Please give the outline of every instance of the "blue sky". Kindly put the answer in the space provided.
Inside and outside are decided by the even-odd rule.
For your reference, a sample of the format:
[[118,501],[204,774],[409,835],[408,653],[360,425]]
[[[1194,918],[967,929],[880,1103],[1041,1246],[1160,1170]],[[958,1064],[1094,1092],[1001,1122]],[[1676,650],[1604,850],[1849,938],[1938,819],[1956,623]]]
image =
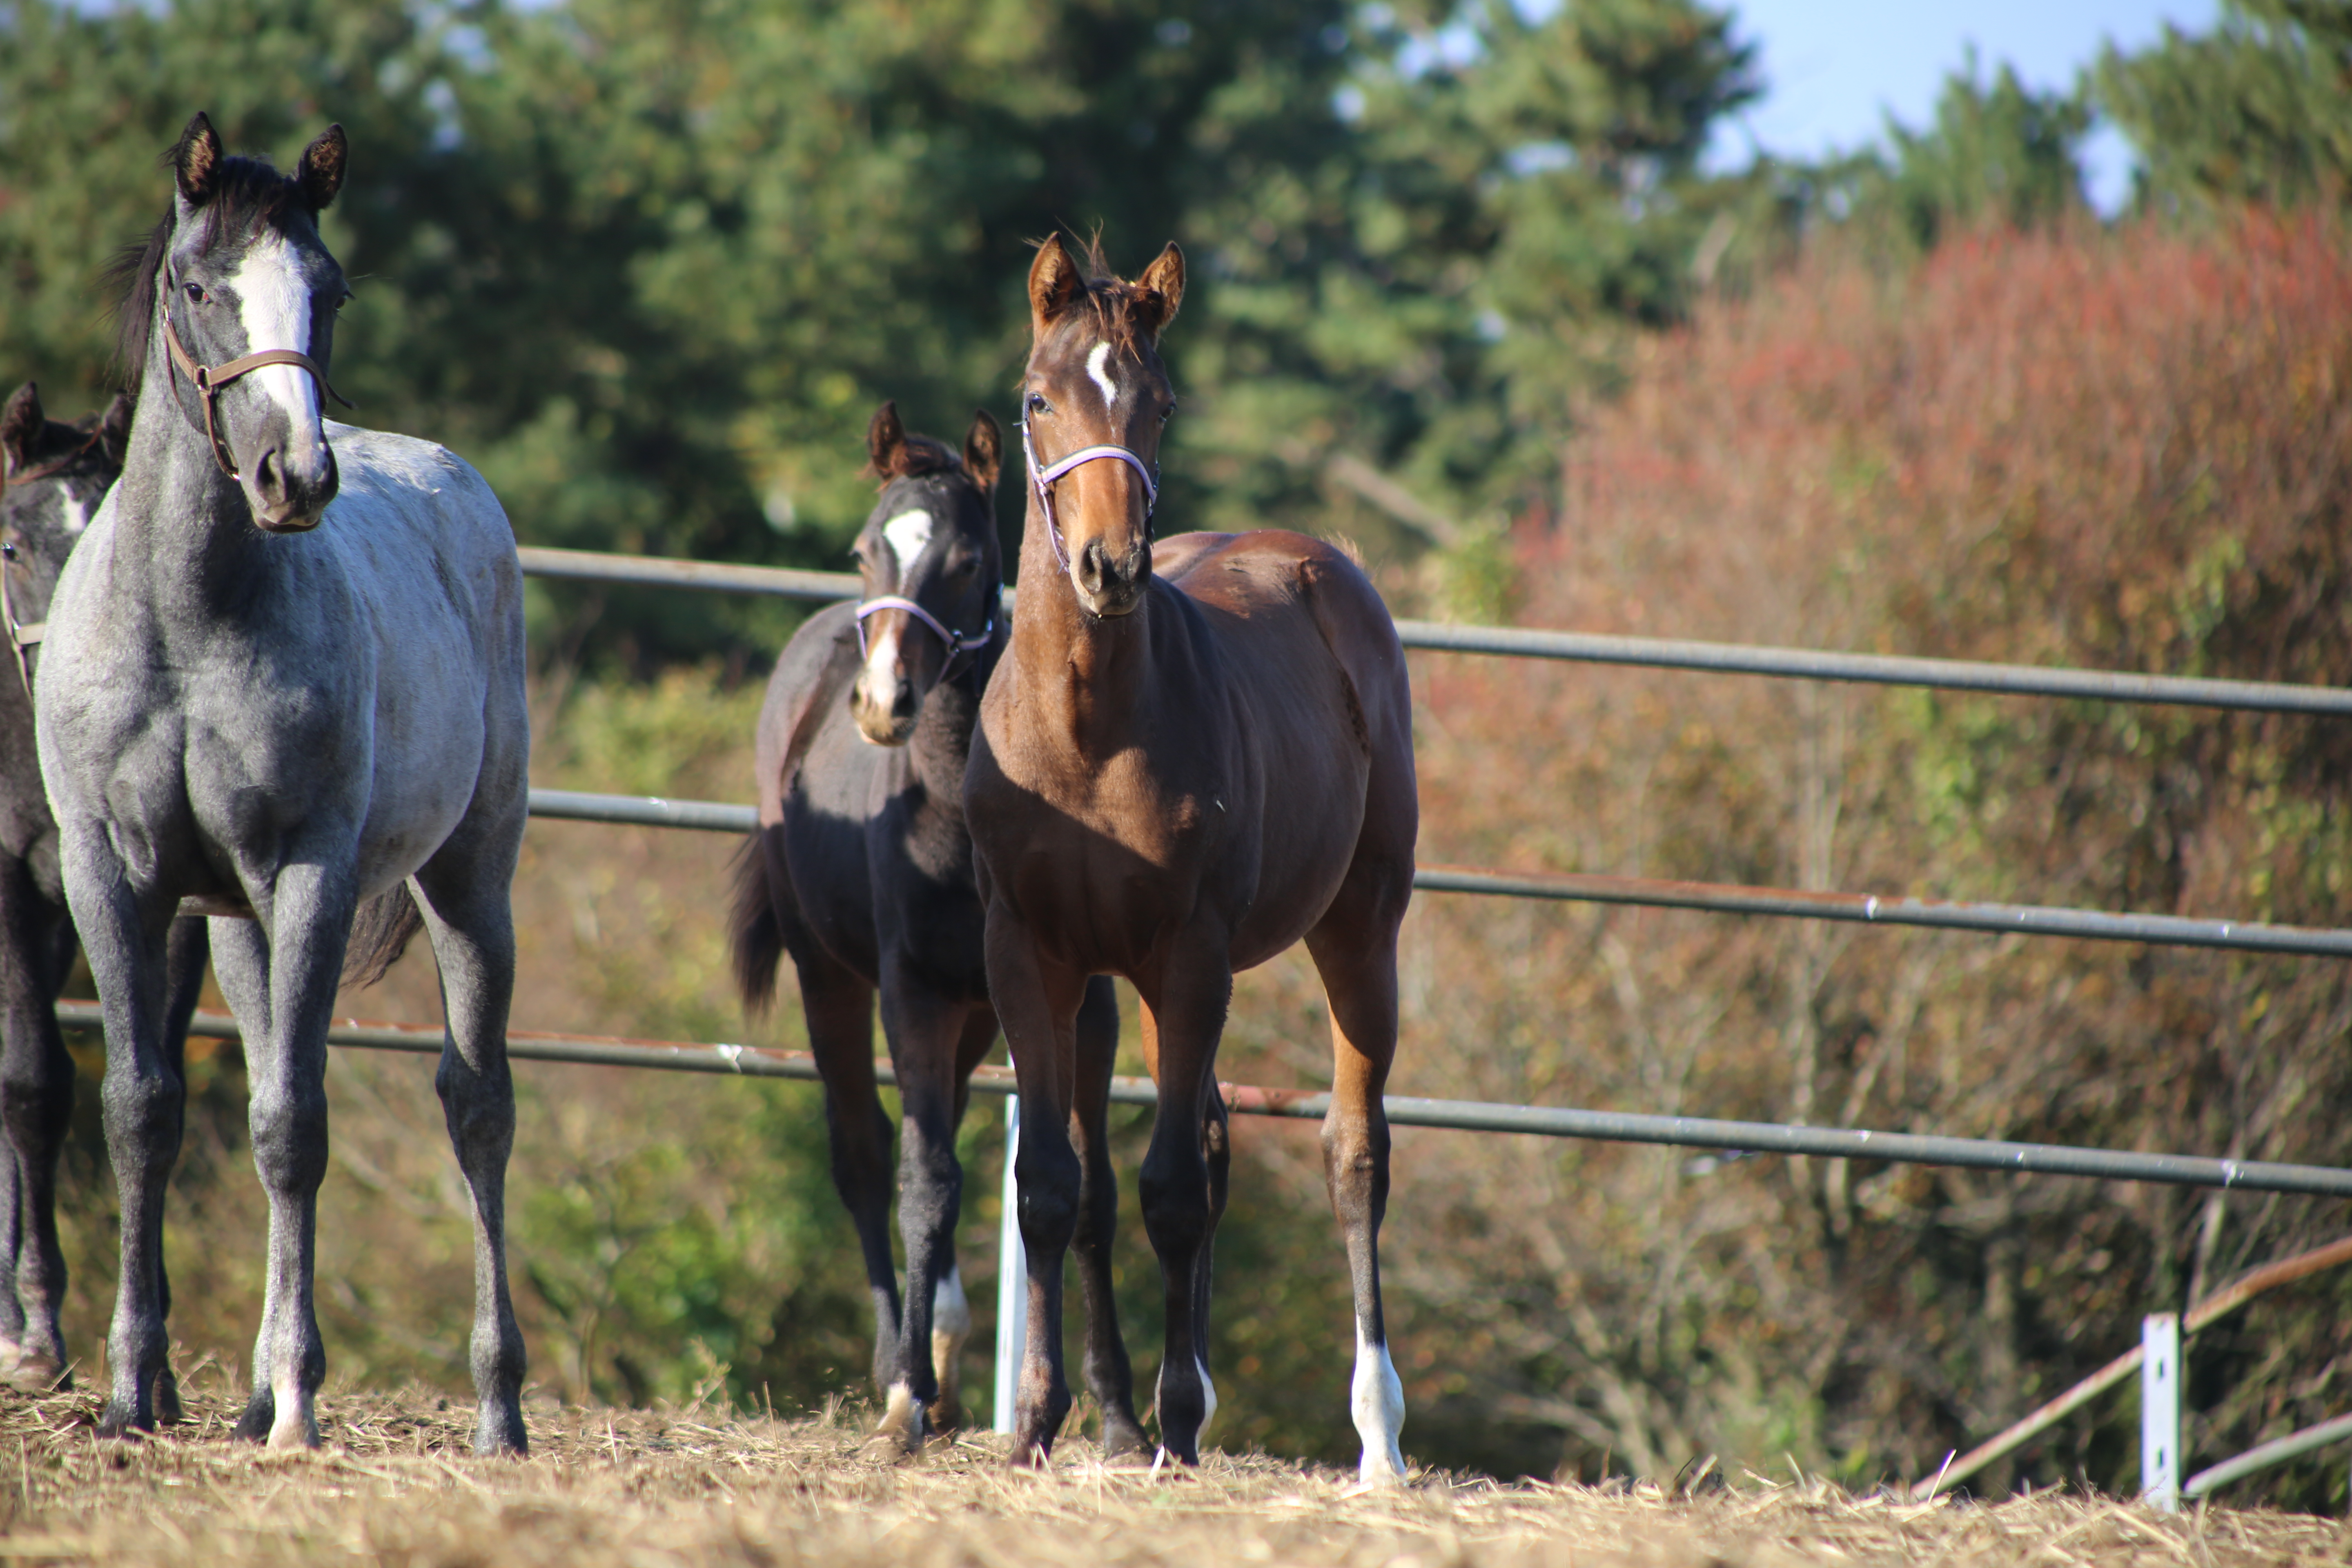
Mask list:
[[[2067,87],[2109,39],[2127,51],[2157,40],[2167,20],[2185,31],[2209,31],[2219,15],[2216,0],[1981,0],[1964,5],[1855,0],[1736,0],[1737,33],[1759,44],[1768,95],[1720,132],[1708,161],[1717,167],[1742,164],[1751,146],[1791,157],[1853,150],[1880,136],[1886,111],[1910,128],[1926,126],[1946,74],[1961,67],[1973,40],[1987,72],[2006,59],[2028,85],[2042,89]],[[2095,135],[2086,152],[2092,199],[2111,212],[2127,190],[2130,151],[2120,136],[2111,131]]]

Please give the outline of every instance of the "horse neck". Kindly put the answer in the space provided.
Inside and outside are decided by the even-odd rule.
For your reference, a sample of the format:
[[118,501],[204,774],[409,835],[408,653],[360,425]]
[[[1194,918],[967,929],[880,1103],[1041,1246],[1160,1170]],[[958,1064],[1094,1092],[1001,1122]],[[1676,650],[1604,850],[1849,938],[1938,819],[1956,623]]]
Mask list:
[[915,730],[908,744],[908,760],[932,808],[961,821],[962,782],[979,712],[979,693],[984,681],[967,675],[935,686],[924,699]]
[[112,597],[143,601],[173,618],[216,617],[249,602],[270,569],[269,542],[255,523],[241,487],[220,469],[200,420],[184,408],[164,344],[159,318],[152,331],[124,466],[114,492]]
[[1013,648],[1023,679],[1017,722],[1056,735],[1062,746],[1087,757],[1101,759],[1123,750],[1137,728],[1151,686],[1147,617],[1152,613],[1151,594],[1128,616],[1108,621],[1087,616],[1052,552],[1045,519],[1033,491],[1024,531],[1019,591],[1013,619]]

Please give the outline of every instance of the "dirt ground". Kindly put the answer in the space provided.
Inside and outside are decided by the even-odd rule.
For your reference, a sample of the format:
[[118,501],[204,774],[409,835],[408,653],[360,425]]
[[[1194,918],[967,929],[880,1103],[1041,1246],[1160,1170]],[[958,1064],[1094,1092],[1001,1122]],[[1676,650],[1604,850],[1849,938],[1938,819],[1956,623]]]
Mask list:
[[1348,1474],[1255,1457],[1212,1456],[1198,1473],[1105,1468],[1083,1441],[1065,1444],[1050,1476],[1009,1473],[992,1434],[936,1441],[919,1462],[888,1468],[861,1458],[861,1426],[847,1415],[790,1423],[703,1408],[635,1411],[534,1405],[528,1410],[534,1457],[524,1462],[478,1460],[468,1451],[471,1411],[432,1394],[331,1394],[321,1402],[327,1447],[316,1455],[272,1456],[227,1438],[236,1408],[224,1380],[198,1373],[186,1424],[135,1444],[97,1439],[94,1394],[0,1395],[0,1558],[19,1562],[257,1564],[360,1562],[425,1565],[868,1564],[1327,1564],[1365,1568],[1450,1568],[1471,1563],[1701,1565],[1785,1563],[2305,1564],[2352,1562],[2352,1527],[2336,1521],[2220,1509],[2167,1517],[2116,1501],[2050,1495],[1985,1507],[1949,1500],[1927,1507],[1850,1494],[1807,1478],[1708,1477],[1696,1496],[1670,1497],[1659,1489],[1539,1486],[1423,1473],[1401,1494],[1350,1496]]

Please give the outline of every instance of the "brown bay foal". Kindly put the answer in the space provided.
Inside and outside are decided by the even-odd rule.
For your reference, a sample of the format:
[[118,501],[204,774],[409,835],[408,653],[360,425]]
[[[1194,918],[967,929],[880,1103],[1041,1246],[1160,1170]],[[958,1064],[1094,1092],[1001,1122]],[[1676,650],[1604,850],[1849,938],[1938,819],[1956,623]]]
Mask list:
[[1164,1270],[1168,1332],[1157,1394],[1162,1447],[1191,1464],[1216,1400],[1206,1363],[1211,1242],[1225,1202],[1229,1142],[1213,1067],[1235,973],[1305,940],[1330,1002],[1335,1084],[1323,1133],[1326,1173],[1352,1272],[1357,1354],[1350,1398],[1366,1485],[1401,1481],[1402,1390],[1386,1345],[1376,1244],[1389,1189],[1389,1136],[1381,1099],[1397,1037],[1396,938],[1410,894],[1418,816],[1406,668],[1390,616],[1362,571],[1337,548],[1296,533],[1190,534],[1153,544],[1157,450],[1175,400],[1155,344],[1181,301],[1184,263],[1171,243],[1137,281],[1091,278],[1055,238],[1041,248],[1029,275],[1034,341],[1022,395],[1030,492],[1012,643],[984,697],[963,793],[986,924],[988,984],[1017,1067],[1023,1130],[1016,1168],[1032,1326],[1017,1400],[1013,1462],[1043,1466],[1070,1405],[1060,1342],[1063,1257],[1083,1221],[1082,1157],[1071,1145],[1071,1115],[1099,1091],[1076,1028],[1090,976],[1124,974],[1139,992],[1146,1058],[1161,1099],[1139,1189],[1147,1229]]

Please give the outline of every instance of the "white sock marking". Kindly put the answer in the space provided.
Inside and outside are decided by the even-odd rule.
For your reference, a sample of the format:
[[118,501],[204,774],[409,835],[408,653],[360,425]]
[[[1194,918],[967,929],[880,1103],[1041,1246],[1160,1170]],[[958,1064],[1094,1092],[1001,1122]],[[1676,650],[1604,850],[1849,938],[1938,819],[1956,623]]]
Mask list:
[[1106,341],[1097,344],[1089,354],[1086,367],[1088,374],[1100,390],[1108,409],[1115,408],[1118,399],[1118,388],[1108,370],[1108,362],[1112,346]]
[[[1218,1409],[1218,1398],[1205,1363],[1196,1361],[1203,1398],[1203,1415],[1195,1437],[1196,1447],[1204,1440]],[[1166,1372],[1164,1364],[1155,1384],[1154,1394],[1155,1404],[1160,1402],[1163,1396]],[[1164,1429],[1165,1415],[1163,1404],[1161,1418]]]
[[911,567],[931,539],[935,524],[933,517],[927,511],[917,510],[896,514],[883,524],[882,533],[901,575]]
[[[230,282],[239,300],[239,316],[246,333],[247,353],[281,349],[308,353],[310,343],[310,292],[303,278],[295,249],[282,235],[265,234],[247,251]],[[291,419],[293,440],[324,441],[318,387],[309,373],[291,365],[270,365],[251,373]]]
[[970,1333],[971,1321],[969,1306],[960,1278],[960,1268],[951,1268],[935,1286],[933,1310],[933,1331],[935,1337],[943,1334],[951,1335],[960,1340]]
[[1404,1466],[1399,1441],[1404,1415],[1402,1388],[1386,1345],[1370,1341],[1360,1322],[1357,1331],[1357,1356],[1351,1384],[1350,1408],[1362,1445],[1359,1485],[1365,1487],[1402,1483]]

